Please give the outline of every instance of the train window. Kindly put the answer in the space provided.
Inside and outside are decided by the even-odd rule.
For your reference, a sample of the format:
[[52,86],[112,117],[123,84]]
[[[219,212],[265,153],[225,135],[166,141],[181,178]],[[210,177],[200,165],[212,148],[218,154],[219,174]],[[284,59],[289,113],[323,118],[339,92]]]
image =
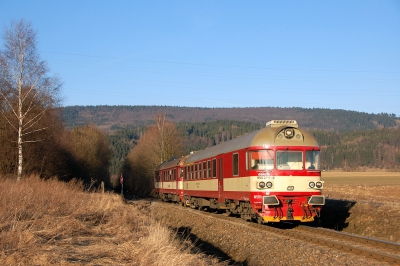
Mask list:
[[208,169],[208,173],[207,177],[210,178],[211,178],[211,162],[209,159],[207,162]]
[[201,177],[202,173],[201,168],[202,164],[200,162],[198,165],[198,169],[197,178],[200,179],[201,179],[202,175]]
[[320,151],[316,151],[312,150],[310,151],[306,151],[306,159],[305,166],[307,170],[320,170]]
[[274,164],[275,154],[274,150],[266,149],[268,150],[258,150],[250,151],[250,157],[249,155],[250,165],[251,169],[258,170],[270,170],[274,169]]
[[278,151],[276,152],[277,158],[277,169],[280,170],[299,170],[303,169],[303,155],[302,151],[291,151],[285,150],[283,151]]
[[203,162],[203,178],[207,178],[207,167],[206,162]]
[[239,157],[237,153],[235,154],[233,154],[232,162],[233,168],[233,174],[234,176],[238,176],[239,172],[239,167],[238,160],[239,162],[238,157]]
[[199,164],[197,164],[197,171],[196,176],[197,174],[197,179],[200,179],[201,177],[201,163]]
[[212,177],[214,178],[216,177],[217,169],[216,163],[216,159],[214,158],[212,161]]
[[197,164],[195,164],[194,167],[194,179],[197,179]]

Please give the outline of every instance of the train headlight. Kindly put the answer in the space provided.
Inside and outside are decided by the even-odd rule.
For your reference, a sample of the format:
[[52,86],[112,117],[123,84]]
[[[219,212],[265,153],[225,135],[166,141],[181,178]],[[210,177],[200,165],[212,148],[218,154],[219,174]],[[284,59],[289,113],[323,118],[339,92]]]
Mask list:
[[265,188],[265,182],[262,181],[258,183],[259,188]]
[[290,139],[294,137],[294,129],[292,128],[286,128],[284,131],[284,136],[288,139]]
[[268,181],[266,184],[267,189],[268,188],[272,188],[273,185],[272,182]]
[[276,196],[264,196],[263,199],[263,204],[266,205],[271,205],[276,206],[280,204],[280,202]]
[[309,183],[309,187],[312,188],[316,187],[315,186],[315,182],[311,181]]
[[321,189],[323,185],[322,182],[318,181],[317,183],[316,181],[316,188],[320,189],[320,187]]
[[313,205],[325,205],[325,197],[323,195],[317,196],[318,195],[314,195],[310,197],[308,201],[308,204]]

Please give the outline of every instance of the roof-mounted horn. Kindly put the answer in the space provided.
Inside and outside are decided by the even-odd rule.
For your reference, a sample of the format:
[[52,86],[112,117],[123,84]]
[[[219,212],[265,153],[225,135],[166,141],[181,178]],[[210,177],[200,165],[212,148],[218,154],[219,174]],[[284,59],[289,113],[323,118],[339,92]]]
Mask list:
[[298,124],[297,124],[296,120],[272,120],[266,123],[266,127],[279,127],[286,126],[296,128],[298,128]]

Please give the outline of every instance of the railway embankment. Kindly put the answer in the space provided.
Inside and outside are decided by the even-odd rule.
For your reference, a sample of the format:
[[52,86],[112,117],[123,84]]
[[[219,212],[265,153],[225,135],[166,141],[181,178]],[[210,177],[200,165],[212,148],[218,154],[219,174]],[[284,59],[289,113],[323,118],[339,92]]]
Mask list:
[[[175,204],[152,201],[148,205],[149,214],[174,230],[180,235],[183,241],[191,241],[203,252],[217,256],[222,260],[227,260],[230,264],[239,265],[362,265],[390,265],[390,263],[384,262],[370,258],[369,256],[357,254],[356,252],[346,251],[313,242],[277,232],[262,229],[258,224],[247,222],[239,218],[226,217],[222,214],[215,214],[183,207]],[[349,209],[344,209],[350,216]],[[268,224],[262,226],[268,229]],[[345,202],[341,205],[347,206]]]

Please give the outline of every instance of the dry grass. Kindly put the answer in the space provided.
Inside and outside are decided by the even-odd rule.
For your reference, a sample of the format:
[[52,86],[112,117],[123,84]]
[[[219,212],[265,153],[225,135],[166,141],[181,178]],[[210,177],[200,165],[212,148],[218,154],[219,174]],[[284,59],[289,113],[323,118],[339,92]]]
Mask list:
[[139,206],[135,207],[126,204],[119,196],[111,194],[85,193],[81,184],[77,183],[62,183],[55,180],[44,181],[31,176],[18,183],[9,179],[0,179],[0,265],[75,265],[79,264],[90,265],[201,265],[219,264],[217,260],[193,252],[193,247],[181,243],[173,233],[150,218],[139,209],[147,206]]
[[345,199],[355,201],[388,203],[393,204],[400,204],[400,199],[399,195],[400,187],[400,172],[322,172],[322,180],[325,180],[323,193],[330,198]]
[[378,171],[372,172],[340,172],[331,171],[327,172],[322,172],[322,178],[325,182],[325,184],[330,185],[400,185],[400,172],[376,172]]
[[325,181],[323,193],[329,199],[335,199],[340,201],[327,202],[327,204],[324,208],[325,220],[325,225],[330,228],[342,230],[348,232],[395,242],[400,242],[400,199],[399,195],[400,187],[400,172],[322,172],[322,180]]

